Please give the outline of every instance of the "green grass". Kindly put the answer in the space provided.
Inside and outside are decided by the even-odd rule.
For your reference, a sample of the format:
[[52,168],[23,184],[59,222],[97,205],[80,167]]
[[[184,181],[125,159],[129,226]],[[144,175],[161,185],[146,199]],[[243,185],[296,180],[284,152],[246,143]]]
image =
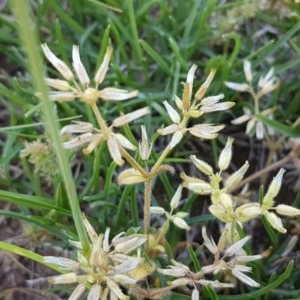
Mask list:
[[[119,187],[117,177],[122,170],[111,159],[106,145],[102,143],[92,155],[86,156],[79,152],[66,154],[60,141],[59,129],[74,120],[83,120],[97,125],[92,110],[81,102],[71,103],[54,103],[48,100],[48,91],[43,79],[46,69],[50,78],[61,78],[58,72],[43,60],[38,43],[47,43],[53,52],[71,67],[72,45],[79,45],[82,60],[91,79],[102,62],[108,44],[114,49],[108,73],[101,88],[109,86],[140,91],[138,97],[132,100],[112,103],[101,101],[97,104],[109,125],[118,116],[146,106],[150,107],[152,113],[119,130],[136,145],[140,138],[140,125],[144,124],[153,138],[155,151],[150,158],[148,167],[152,167],[167,143],[167,138],[158,136],[156,129],[171,123],[162,101],[167,100],[173,105],[175,95],[181,96],[187,72],[193,63],[199,65],[194,83],[197,89],[204,81],[212,67],[218,70],[207,95],[225,94],[226,101],[233,101],[237,104],[228,111],[204,115],[202,122],[228,125],[218,138],[211,142],[188,136],[173,151],[165,162],[175,167],[175,174],[161,173],[153,182],[152,202],[168,210],[170,200],[180,182],[179,173],[184,170],[188,175],[192,169],[188,156],[194,154],[214,165],[229,135],[235,137],[236,148],[230,171],[235,171],[248,159],[251,165],[247,177],[285,157],[290,150],[289,138],[300,138],[299,116],[300,112],[299,68],[300,64],[300,5],[290,1],[270,1],[270,8],[259,9],[259,1],[238,0],[221,3],[215,0],[161,1],[108,0],[32,1],[29,12],[31,17],[18,28],[18,22],[26,20],[26,16],[18,15],[18,0],[13,1],[1,12],[0,53],[2,64],[0,74],[0,109],[4,112],[0,130],[0,196],[1,204],[0,215],[8,220],[16,219],[48,233],[54,244],[67,243],[67,239],[80,239],[87,253],[91,251],[81,218],[81,210],[87,215],[97,232],[104,232],[106,227],[112,228],[111,236],[143,226],[143,185]],[[291,231],[286,235],[279,234],[268,223],[257,221],[256,225],[265,236],[252,236],[253,255],[265,251],[272,245],[263,261],[253,264],[253,278],[262,284],[258,289],[238,285],[234,290],[213,290],[209,287],[201,291],[201,299],[298,299],[300,273],[291,261],[287,267],[278,266],[277,275],[273,275],[274,264],[283,252]],[[272,67],[280,81],[280,87],[262,99],[261,110],[276,106],[272,119],[259,114],[258,120],[276,132],[273,142],[281,141],[274,160],[268,161],[269,150],[266,142],[244,135],[245,125],[231,125],[229,121],[243,114],[243,107],[253,108],[252,99],[248,94],[229,90],[223,81],[244,82],[243,62],[246,58],[251,61],[255,82]],[[39,138],[51,140],[57,160],[58,174],[51,177],[51,184],[34,171],[33,165],[19,155],[25,141],[33,141]],[[185,192],[183,210],[191,212],[186,222],[194,228],[196,235],[190,242],[195,244],[195,248],[189,245],[185,250],[195,268],[199,268],[197,247],[202,244],[200,225],[217,224],[216,218],[208,214],[208,199]],[[284,193],[277,196],[276,201],[299,207],[296,184],[299,174],[299,153],[295,153],[295,159],[282,166],[287,168],[283,185]],[[250,186],[254,199],[259,199],[259,187],[264,184],[265,190],[280,166],[253,180]],[[171,227],[170,247],[175,258],[181,243],[186,237],[181,229]],[[0,248],[40,262],[39,254],[27,252],[1,242]],[[189,296],[171,292],[171,299],[189,299]],[[45,101],[40,102],[36,95],[37,90],[43,93]],[[252,14],[249,6],[252,1],[255,9]],[[289,254],[294,259],[296,249]],[[8,202],[10,211],[3,209]],[[284,225],[288,229],[291,218]],[[250,228],[250,234],[256,231]]]

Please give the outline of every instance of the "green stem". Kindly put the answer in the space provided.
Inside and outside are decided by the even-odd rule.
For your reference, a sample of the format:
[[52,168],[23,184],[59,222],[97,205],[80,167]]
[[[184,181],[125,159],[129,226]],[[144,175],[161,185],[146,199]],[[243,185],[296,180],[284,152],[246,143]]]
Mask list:
[[98,124],[100,128],[104,134],[104,135],[108,135],[109,133],[109,129],[106,123],[102,117],[96,104],[94,102],[91,106],[94,114],[97,120]]
[[69,201],[74,221],[78,236],[83,248],[84,253],[88,254],[90,250],[89,240],[82,220],[82,214],[80,208],[75,185],[66,153],[63,148],[59,131],[58,117],[55,112],[54,107],[48,96],[48,89],[44,81],[42,58],[40,54],[40,48],[35,28],[35,23],[30,11],[30,0],[11,0],[11,5],[18,27],[19,33],[28,61],[28,69],[34,80],[35,90],[39,92],[41,95],[43,117],[46,123],[45,128],[47,134],[51,137],[61,173],[66,191]]
[[120,150],[123,157],[134,169],[139,171],[142,175],[143,177],[148,178],[149,176],[148,172],[144,170],[130,154],[122,147],[120,147]]
[[171,149],[169,144],[164,150],[161,155],[158,159],[154,165],[151,169],[150,174],[152,174],[153,177],[157,172],[158,169],[161,165],[165,159],[168,155]]

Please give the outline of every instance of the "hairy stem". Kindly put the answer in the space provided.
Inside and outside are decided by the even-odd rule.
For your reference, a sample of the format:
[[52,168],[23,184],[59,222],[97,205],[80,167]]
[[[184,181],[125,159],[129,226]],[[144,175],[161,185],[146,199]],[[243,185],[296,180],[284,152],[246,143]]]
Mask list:
[[149,233],[150,225],[150,214],[151,196],[151,179],[149,179],[145,181],[144,186],[144,230],[145,234],[147,234]]
[[253,181],[254,180],[271,171],[282,166],[284,164],[291,160],[292,160],[292,151],[291,153],[282,159],[268,166],[261,170],[246,178],[242,181],[236,186],[234,187],[233,191],[238,189],[242,187],[248,183]]

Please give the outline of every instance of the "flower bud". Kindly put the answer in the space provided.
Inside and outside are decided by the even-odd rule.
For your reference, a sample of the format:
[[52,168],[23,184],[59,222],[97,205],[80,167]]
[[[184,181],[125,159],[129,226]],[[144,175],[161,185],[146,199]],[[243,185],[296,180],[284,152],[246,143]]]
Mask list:
[[246,60],[245,60],[243,65],[244,69],[244,73],[247,81],[248,82],[250,83],[252,81],[253,75],[252,77],[251,65],[250,61]]
[[245,174],[249,167],[249,164],[247,160],[244,165],[230,176],[228,178],[225,183],[225,187],[228,189],[234,188],[237,184],[238,185],[243,178]]
[[274,213],[266,211],[264,214],[268,221],[270,225],[278,231],[282,233],[286,233],[286,229],[283,226],[281,219]]
[[231,160],[232,156],[232,144],[234,139],[230,137],[229,137],[225,146],[225,147],[222,151],[219,158],[218,165],[219,169],[222,171],[227,169]]
[[145,181],[145,179],[139,171],[132,168],[130,168],[120,173],[118,177],[118,183],[122,185],[126,185],[140,183]]
[[173,123],[177,123],[176,124],[180,122],[180,117],[177,111],[166,101],[163,102],[163,103]]
[[181,196],[182,191],[182,187],[183,186],[179,185],[174,195],[171,200],[170,205],[172,209],[176,209],[178,207]]
[[275,208],[277,213],[282,214],[280,215],[292,216],[290,217],[299,216],[300,214],[300,210],[296,208],[286,205],[282,204],[281,204],[276,207]]
[[188,225],[182,218],[175,216],[172,220],[174,224],[175,225],[180,228],[182,228],[180,229],[190,230],[190,226],[188,226]]
[[213,174],[213,170],[211,166],[203,160],[197,159],[195,155],[191,155],[190,158],[195,166],[196,166],[199,171],[207,175],[211,175]]

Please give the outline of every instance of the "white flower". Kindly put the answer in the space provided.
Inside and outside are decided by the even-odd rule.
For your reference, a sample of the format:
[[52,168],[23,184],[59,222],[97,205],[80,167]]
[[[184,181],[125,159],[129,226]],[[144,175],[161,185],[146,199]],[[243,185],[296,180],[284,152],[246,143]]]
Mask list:
[[[132,98],[137,96],[137,91],[128,92],[127,90],[108,87],[98,91],[98,87],[103,81],[107,72],[112,52],[112,47],[107,47],[104,59],[97,72],[94,78],[95,84],[94,88],[90,86],[90,79],[80,58],[79,47],[74,45],[72,51],[73,69],[74,67],[75,75],[68,66],[53,53],[46,44],[42,44],[42,49],[45,55],[48,60],[60,74],[64,77],[65,81],[49,78],[45,79],[46,83],[51,87],[58,90],[50,93],[50,99],[64,102],[65,101],[73,101],[77,98],[89,105],[93,105],[99,99],[110,101],[120,101]],[[75,77],[77,76],[79,82],[76,82]]]
[[109,299],[113,300],[122,299],[131,299],[121,290],[120,285],[125,286],[137,283],[136,279],[130,275],[132,271],[138,268],[144,261],[139,255],[135,256],[128,255],[135,251],[146,242],[146,237],[141,234],[134,234],[130,236],[124,236],[118,235],[112,241],[112,246],[109,242],[109,228],[102,234],[98,235],[85,217],[83,221],[90,240],[90,254],[86,255],[82,254],[81,244],[75,243],[79,248],[77,261],[60,257],[54,257],[48,256],[44,257],[44,262],[56,265],[63,270],[70,272],[60,275],[50,277],[49,281],[54,284],[61,284],[78,283],[78,285],[74,290],[69,299],[73,300],[78,299],[82,296],[89,285],[91,287],[87,299],[95,300],[102,299]]
[[206,228],[202,226],[202,235],[204,240],[204,244],[207,248],[214,256],[214,263],[211,265],[205,266],[201,269],[204,274],[211,273],[216,274],[230,272],[232,275],[246,284],[254,287],[258,287],[260,283],[258,283],[245,274],[251,271],[250,267],[243,265],[247,262],[256,260],[262,257],[259,255],[244,255],[242,250],[243,246],[247,243],[251,236],[247,236],[226,248],[221,235],[218,245],[217,245],[212,238],[209,238],[206,232]]
[[164,128],[158,130],[159,135],[165,135],[172,134],[173,136],[170,143],[170,149],[174,148],[181,140],[186,132],[188,132],[194,136],[206,139],[213,139],[217,137],[217,133],[225,127],[221,125],[216,126],[212,124],[197,124],[191,127],[188,127],[188,123],[191,118],[197,118],[206,113],[210,113],[216,111],[220,111],[228,109],[235,104],[232,102],[219,102],[224,98],[224,94],[203,98],[214,77],[216,71],[212,69],[206,80],[195,93],[193,98],[193,85],[195,73],[197,66],[193,64],[187,75],[187,78],[184,87],[182,99],[175,95],[175,101],[178,111],[167,101],[163,102],[168,114],[172,121],[172,124]]
[[68,134],[66,133],[79,134],[73,137],[68,141],[63,143],[65,149],[76,149],[85,146],[83,150],[83,154],[90,154],[98,145],[104,141],[107,141],[108,149],[113,159],[118,165],[122,165],[124,162],[122,158],[121,152],[121,148],[132,150],[136,150],[136,146],[131,143],[125,136],[119,133],[114,133],[114,127],[120,127],[144,115],[149,113],[149,109],[146,107],[124,115],[115,119],[112,125],[101,130],[94,128],[92,124],[87,122],[80,122],[70,125],[63,127],[60,134]]

